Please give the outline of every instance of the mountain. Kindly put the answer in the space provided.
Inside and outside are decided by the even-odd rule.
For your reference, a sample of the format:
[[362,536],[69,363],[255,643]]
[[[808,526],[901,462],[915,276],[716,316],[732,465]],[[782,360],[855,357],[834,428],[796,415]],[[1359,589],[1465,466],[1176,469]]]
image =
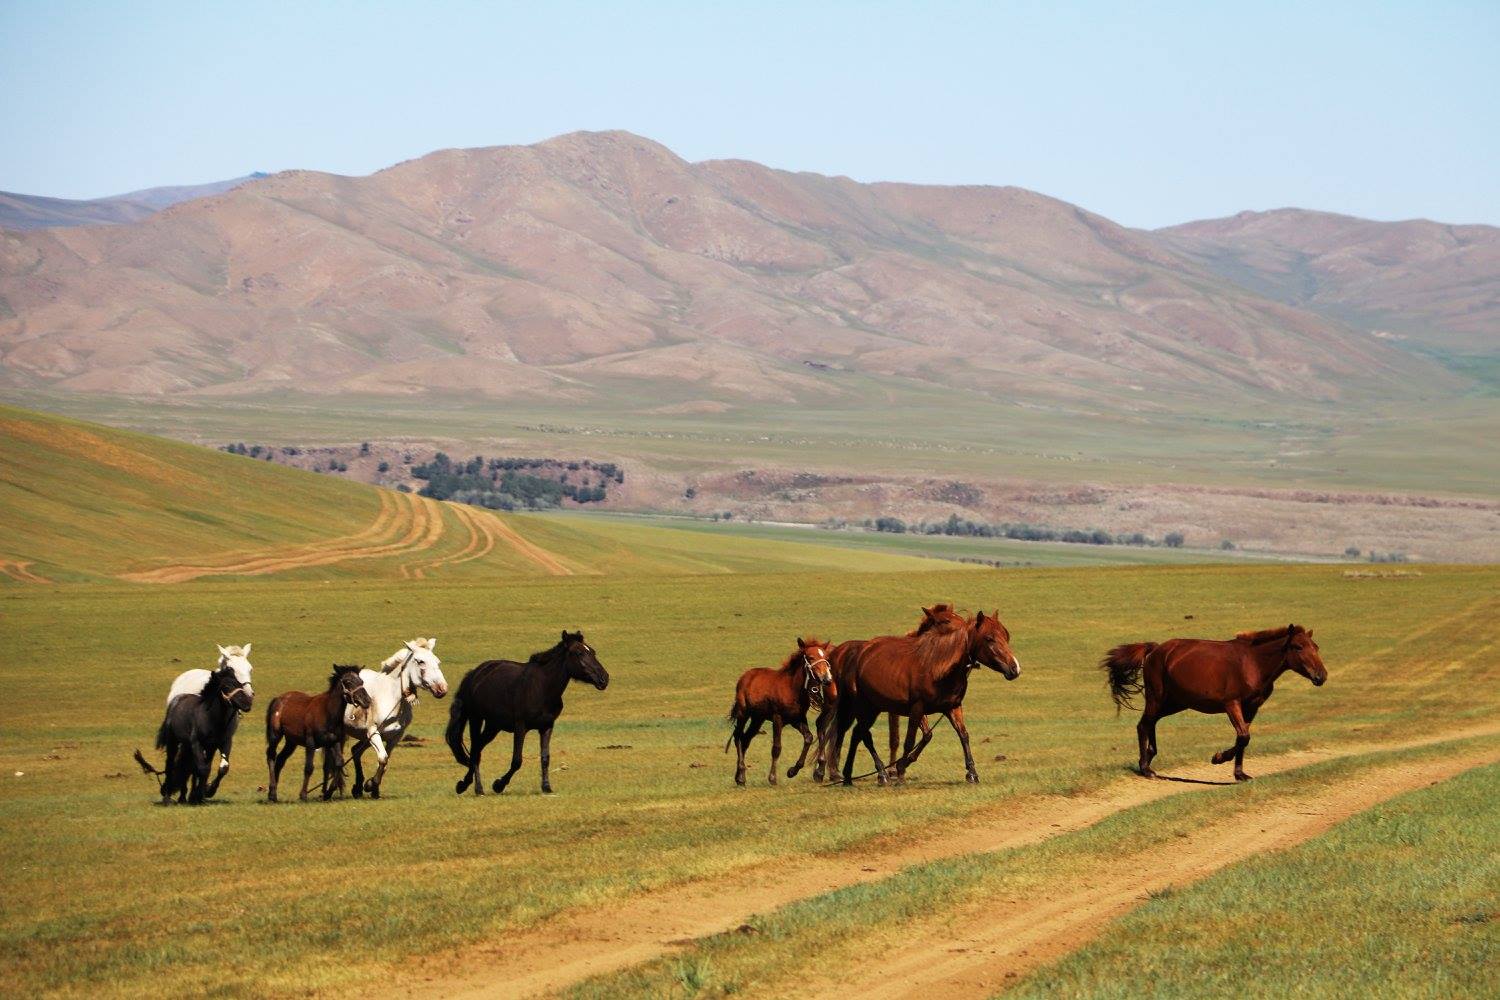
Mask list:
[[266,174],[258,172],[238,178],[198,185],[157,187],[99,199],[75,200],[0,192],[0,229],[29,230],[41,228],[131,223],[142,220],[172,205],[225,192]]
[[569,134],[533,146],[441,151],[358,179],[299,170],[278,174],[125,225],[0,233],[0,385],[109,393],[447,393],[674,405],[754,401],[796,406],[871,395],[890,378],[1045,405],[1149,400],[1218,413],[1231,404],[1260,410],[1280,399],[1328,401],[1452,392],[1463,379],[1343,324],[1248,291],[1147,235],[1058,200],[1017,188],[869,184],[734,161],[688,163],[654,142],[623,132]]
[[1480,225],[1447,225],[1423,220],[1380,222],[1297,209],[1285,209],[1262,213],[1244,212],[1229,218],[1193,222],[1154,232],[1166,247],[1255,292],[1420,347],[1464,354],[1500,353],[1500,228]]

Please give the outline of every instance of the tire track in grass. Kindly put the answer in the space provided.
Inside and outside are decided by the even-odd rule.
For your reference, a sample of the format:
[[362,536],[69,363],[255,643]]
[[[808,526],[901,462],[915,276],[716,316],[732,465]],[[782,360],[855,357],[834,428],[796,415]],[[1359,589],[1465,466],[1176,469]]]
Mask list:
[[[1189,794],[1222,785],[1223,770],[1204,763],[1170,776],[1188,781],[1126,779],[1082,796],[1039,796],[990,806],[898,847],[856,845],[834,854],[780,860],[685,884],[649,891],[595,907],[577,908],[548,918],[542,926],[509,932],[493,943],[471,943],[456,954],[421,962],[407,991],[434,997],[524,996],[554,993],[591,977],[611,973],[669,954],[698,938],[731,930],[758,914],[839,888],[886,879],[913,865],[1031,845],[1086,828],[1121,811],[1180,794]],[[1414,749],[1452,740],[1500,735],[1500,721],[1395,743],[1363,743],[1256,758],[1258,774],[1276,774],[1316,763],[1379,752]],[[1431,762],[1424,764],[1427,781],[1435,773]],[[1082,891],[1071,885],[1059,888],[1059,894]],[[1306,798],[1292,800],[1302,810]],[[1338,807],[1330,798],[1324,810]],[[1132,899],[1143,890],[1130,889]]]
[[468,533],[469,539],[459,552],[411,567],[402,566],[402,578],[424,579],[427,571],[460,564],[484,557],[495,548],[496,536],[466,505],[445,502],[441,509],[449,510]]
[[121,579],[152,583],[178,583],[204,576],[225,575],[261,575],[348,561],[420,552],[431,549],[444,533],[443,521],[434,501],[412,495],[381,491],[381,511],[370,526],[350,536],[252,555],[237,562],[165,566],[121,575]]
[[22,583],[49,584],[55,582],[28,570],[33,562],[7,559],[0,559],[0,573]]
[[1238,861],[1299,845],[1359,813],[1399,795],[1446,780],[1472,768],[1500,761],[1500,749],[1435,761],[1427,760],[1377,768],[1308,795],[1296,795],[1197,830],[1164,851],[1109,859],[1092,870],[1081,887],[1076,877],[1037,889],[1027,898],[984,908],[982,921],[964,921],[960,912],[942,927],[929,928],[863,968],[865,974],[839,980],[837,990],[877,1000],[940,995],[946,998],[989,998],[1025,973],[1076,951],[1155,893],[1199,881]]

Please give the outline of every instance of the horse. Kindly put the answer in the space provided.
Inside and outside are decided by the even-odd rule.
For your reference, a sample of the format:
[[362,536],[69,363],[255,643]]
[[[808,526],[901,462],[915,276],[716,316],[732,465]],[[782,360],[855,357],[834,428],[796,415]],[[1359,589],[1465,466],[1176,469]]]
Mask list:
[[[251,651],[251,643],[240,646],[217,646],[219,657],[214,670],[229,666],[239,682],[253,699],[251,680],[252,666],[248,658]],[[216,793],[230,766],[230,752],[242,712],[230,715],[222,734],[220,745],[209,748],[210,756],[215,752],[219,753],[220,759],[215,776],[204,792],[204,799],[211,799]],[[211,670],[197,668],[182,672],[173,680],[167,699],[168,707],[179,695],[200,693],[208,682]]]
[[753,668],[744,672],[738,680],[729,718],[735,725],[724,752],[733,743],[737,749],[736,785],[746,784],[745,753],[767,719],[771,720],[773,739],[769,783],[775,786],[782,745],[782,728],[786,723],[795,726],[804,738],[804,745],[797,761],[787,772],[788,779],[794,778],[804,765],[815,738],[806,721],[810,706],[821,707],[838,696],[828,659],[830,645],[815,638],[807,641],[799,637],[796,651],[790,654],[779,669]]
[[[346,709],[344,731],[354,742],[351,753],[355,773],[352,793],[356,799],[367,793],[374,799],[380,798],[382,781],[392,753],[411,724],[419,689],[427,689],[439,700],[447,694],[448,684],[440,669],[440,661],[434,652],[436,637],[414,639],[406,642],[382,662],[380,671],[364,669],[359,674],[372,703],[367,713],[352,705]],[[366,781],[362,766],[363,752],[374,747],[378,765],[373,776]],[[325,771],[331,770],[332,751],[325,751]],[[335,780],[341,785],[341,771]]]
[[[492,784],[493,792],[501,793],[521,766],[525,733],[533,729],[540,731],[541,792],[552,793],[549,775],[551,731],[563,708],[562,695],[572,678],[592,684],[601,692],[608,686],[609,676],[580,632],[563,631],[557,645],[533,654],[526,663],[504,660],[487,660],[466,673],[455,692],[445,737],[456,761],[468,771],[454,787],[460,795],[472,784],[475,796],[483,794],[479,768],[482,751],[501,729],[513,733],[513,753],[509,770]],[[462,732],[467,724],[470,749],[465,748]]]
[[[279,775],[287,760],[299,745],[306,749],[303,784],[299,798],[303,801],[307,800],[316,749],[340,749],[337,767],[342,768],[341,752],[346,707],[353,705],[364,711],[370,710],[371,699],[361,680],[361,666],[333,664],[326,691],[313,695],[298,691],[287,692],[273,699],[268,707],[266,718],[266,756],[269,773],[268,802],[276,803]],[[333,788],[325,780],[322,792],[324,801],[332,797]],[[278,753],[278,746],[284,738],[285,742]]]
[[[817,724],[820,743],[813,779],[822,782],[825,772],[825,757],[828,753],[827,740],[832,739],[837,741],[832,751],[830,770],[836,769],[842,735],[832,731],[834,713],[826,709],[820,713]],[[930,609],[923,608],[923,616],[916,629],[906,633],[907,637],[915,637],[938,627],[956,625],[964,620],[946,604],[939,604]],[[901,715],[891,711],[888,715],[891,759],[897,768],[899,779],[911,761],[898,758]],[[854,640],[841,645],[833,651],[833,661],[846,669],[866,640]],[[918,724],[908,724],[908,733],[914,732]]]
[[1251,780],[1243,769],[1243,755],[1250,741],[1249,724],[1272,693],[1275,682],[1287,669],[1300,674],[1320,688],[1328,676],[1311,631],[1291,623],[1288,627],[1239,633],[1228,641],[1173,638],[1159,644],[1148,642],[1117,646],[1109,651],[1101,664],[1117,709],[1134,708],[1131,698],[1144,692],[1145,704],[1137,728],[1139,747],[1138,773],[1149,779],[1157,776],[1150,765],[1157,752],[1155,725],[1160,718],[1190,709],[1206,714],[1226,714],[1235,731],[1235,745],[1213,754],[1212,764],[1219,765],[1233,759],[1235,781]]
[[[170,701],[156,738],[156,748],[165,750],[164,770],[157,770],[148,763],[139,749],[135,751],[135,760],[146,773],[162,777],[160,788],[163,804],[169,804],[175,793],[179,802],[201,804],[212,795],[209,784],[210,761],[214,752],[225,745],[225,735],[240,713],[251,709],[253,696],[250,686],[242,681],[233,664],[222,663],[213,672],[203,671],[208,677],[198,690],[179,694]],[[219,782],[216,778],[211,787],[216,790]]]
[[967,782],[979,782],[962,708],[971,671],[985,665],[1012,680],[1020,674],[1020,664],[1009,646],[1009,633],[997,616],[980,612],[971,623],[945,605],[922,609],[928,620],[915,633],[861,641],[842,652],[836,647],[832,660],[840,694],[833,723],[838,727],[829,768],[835,767],[839,743],[850,727],[855,727],[843,772],[843,783],[851,786],[854,759],[859,745],[863,743],[874,761],[879,782],[884,785],[890,778],[869,734],[875,720],[883,712],[899,712],[921,727],[924,744],[932,735],[924,715],[938,711],[948,719],[958,735],[964,751]]

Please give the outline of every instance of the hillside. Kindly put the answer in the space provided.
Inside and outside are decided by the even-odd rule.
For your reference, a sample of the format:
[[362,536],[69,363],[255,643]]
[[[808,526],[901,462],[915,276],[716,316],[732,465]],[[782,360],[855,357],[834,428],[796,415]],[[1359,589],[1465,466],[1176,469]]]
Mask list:
[[1199,221],[1154,232],[1168,248],[1257,293],[1368,329],[1387,339],[1410,341],[1413,346],[1464,354],[1500,353],[1500,228],[1480,225],[1448,225],[1422,220],[1379,222],[1319,212],[1285,209],[1264,213],[1244,212],[1229,218]]
[[75,200],[0,191],[0,229],[29,230],[41,228],[123,224],[142,220],[172,205],[225,192],[252,180],[267,176],[258,172],[234,179],[197,185],[156,187],[104,198]]
[[144,583],[178,583],[207,578],[284,575],[306,578],[367,577],[417,580],[469,576],[554,576],[584,574],[662,574],[793,571],[931,570],[931,560],[797,543],[718,537],[631,524],[616,525],[492,512],[368,486],[217,451],[14,408],[0,407],[0,583],[39,583],[108,578]]
[[294,170],[175,207],[131,225],[5,233],[0,244],[0,386],[130,394],[480,394],[517,399],[685,406],[859,402],[873,377],[1049,405],[1151,406],[1217,412],[1229,404],[1255,409],[1282,393],[1310,402],[1454,392],[1465,380],[1339,324],[1249,292],[1139,234],[1072,205],[1018,188],[914,186],[785,172],[743,161],[686,162],[661,146],[628,133],[574,133],[531,146],[441,151],[358,179]]

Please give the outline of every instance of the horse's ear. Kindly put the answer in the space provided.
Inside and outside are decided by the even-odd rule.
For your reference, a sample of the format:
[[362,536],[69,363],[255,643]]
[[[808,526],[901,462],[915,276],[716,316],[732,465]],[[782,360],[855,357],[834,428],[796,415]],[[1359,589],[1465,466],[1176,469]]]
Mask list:
[[417,648],[416,644],[412,641],[405,641],[404,646],[413,652],[415,652]]
[[429,650],[435,649],[436,637],[431,637],[426,640],[426,645]]
[[1310,640],[1313,638],[1313,629],[1308,629],[1306,633],[1307,638]]
[[799,636],[796,640],[799,649],[805,649],[807,645],[803,638]]
[[250,643],[245,643],[242,648],[242,656],[247,657],[250,655],[252,644]]
[[229,654],[225,647],[221,645],[217,645],[216,647],[221,657],[227,658]]
[[981,609],[977,614],[975,622],[976,626],[982,626],[986,620],[986,613]]
[[935,617],[935,608],[923,607],[922,609],[925,617],[930,619]]
[[565,628],[561,633],[561,641],[565,643],[569,641],[569,633]]

